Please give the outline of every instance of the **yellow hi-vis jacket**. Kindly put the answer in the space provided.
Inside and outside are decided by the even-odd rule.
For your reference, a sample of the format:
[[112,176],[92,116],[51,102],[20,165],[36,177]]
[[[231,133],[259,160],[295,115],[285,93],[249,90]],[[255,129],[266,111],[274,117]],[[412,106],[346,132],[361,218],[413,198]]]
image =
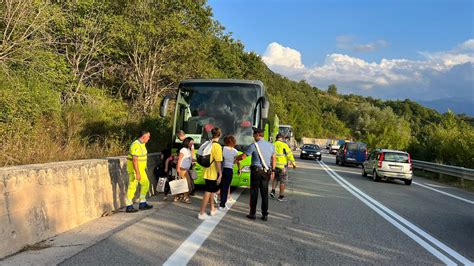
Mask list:
[[282,169],[288,166],[288,161],[293,162],[293,164],[295,160],[292,151],[288,145],[284,142],[280,141],[276,141],[274,144],[275,148],[276,158],[276,167]]
[[130,173],[134,173],[133,160],[133,156],[138,157],[138,167],[140,172],[142,172],[146,173],[147,161],[147,150],[145,144],[140,142],[139,140],[136,140],[131,144],[127,158],[127,171]]

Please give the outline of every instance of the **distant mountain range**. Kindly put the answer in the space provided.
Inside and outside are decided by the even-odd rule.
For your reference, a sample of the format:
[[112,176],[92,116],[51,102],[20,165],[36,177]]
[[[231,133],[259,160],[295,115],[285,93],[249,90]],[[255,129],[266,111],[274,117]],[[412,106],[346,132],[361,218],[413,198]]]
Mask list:
[[446,113],[449,109],[458,114],[463,113],[472,117],[474,117],[474,99],[446,98],[448,99],[440,99],[428,101],[418,100],[417,102],[425,106],[436,110],[441,113]]

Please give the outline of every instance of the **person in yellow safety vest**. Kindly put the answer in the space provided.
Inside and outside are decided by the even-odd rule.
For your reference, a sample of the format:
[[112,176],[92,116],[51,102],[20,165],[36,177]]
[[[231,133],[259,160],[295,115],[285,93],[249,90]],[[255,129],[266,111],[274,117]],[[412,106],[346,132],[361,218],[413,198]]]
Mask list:
[[130,147],[127,159],[127,170],[129,177],[129,183],[127,195],[126,206],[127,204],[126,211],[128,213],[138,212],[133,207],[133,199],[135,195],[138,183],[141,185],[140,192],[140,197],[139,210],[147,210],[153,208],[153,206],[146,203],[146,196],[148,192],[150,183],[146,172],[147,164],[147,150],[145,145],[149,141],[150,137],[150,133],[146,131],[142,131],[138,139],[133,142]]
[[278,201],[288,201],[284,195],[285,186],[288,181],[288,164],[291,163],[294,169],[296,167],[296,163],[292,151],[288,145],[288,144],[283,141],[285,135],[278,133],[274,145],[275,147],[276,159],[275,178],[272,183],[272,190],[270,194],[271,197],[274,198],[276,197],[275,193],[275,189],[278,182],[280,182],[280,189],[279,194]]

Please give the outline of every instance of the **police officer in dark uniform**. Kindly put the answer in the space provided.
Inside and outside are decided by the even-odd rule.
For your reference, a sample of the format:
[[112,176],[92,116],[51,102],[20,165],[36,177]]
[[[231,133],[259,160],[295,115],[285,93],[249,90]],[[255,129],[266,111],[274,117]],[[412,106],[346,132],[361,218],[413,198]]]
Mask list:
[[[248,156],[252,156],[251,164],[250,199],[250,212],[247,218],[254,220],[256,219],[256,207],[258,199],[258,194],[259,190],[262,197],[261,210],[262,208],[262,220],[267,222],[268,216],[268,189],[269,181],[274,179],[274,172],[276,165],[276,158],[274,145],[263,139],[263,129],[254,128],[253,135],[255,143],[251,144],[248,150],[236,158],[239,161],[244,159]],[[257,150],[257,145],[263,158],[264,164],[262,161]],[[266,165],[267,169],[263,166]]]

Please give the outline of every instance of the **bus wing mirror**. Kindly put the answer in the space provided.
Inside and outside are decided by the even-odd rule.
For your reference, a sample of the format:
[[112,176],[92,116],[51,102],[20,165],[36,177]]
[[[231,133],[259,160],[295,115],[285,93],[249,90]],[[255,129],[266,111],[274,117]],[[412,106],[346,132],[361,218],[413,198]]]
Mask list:
[[267,99],[265,97],[262,102],[262,118],[264,119],[268,119],[269,109],[269,103]]
[[163,118],[164,117],[167,115],[168,106],[170,98],[167,96],[165,96],[162,101],[161,103],[160,110],[160,114]]

